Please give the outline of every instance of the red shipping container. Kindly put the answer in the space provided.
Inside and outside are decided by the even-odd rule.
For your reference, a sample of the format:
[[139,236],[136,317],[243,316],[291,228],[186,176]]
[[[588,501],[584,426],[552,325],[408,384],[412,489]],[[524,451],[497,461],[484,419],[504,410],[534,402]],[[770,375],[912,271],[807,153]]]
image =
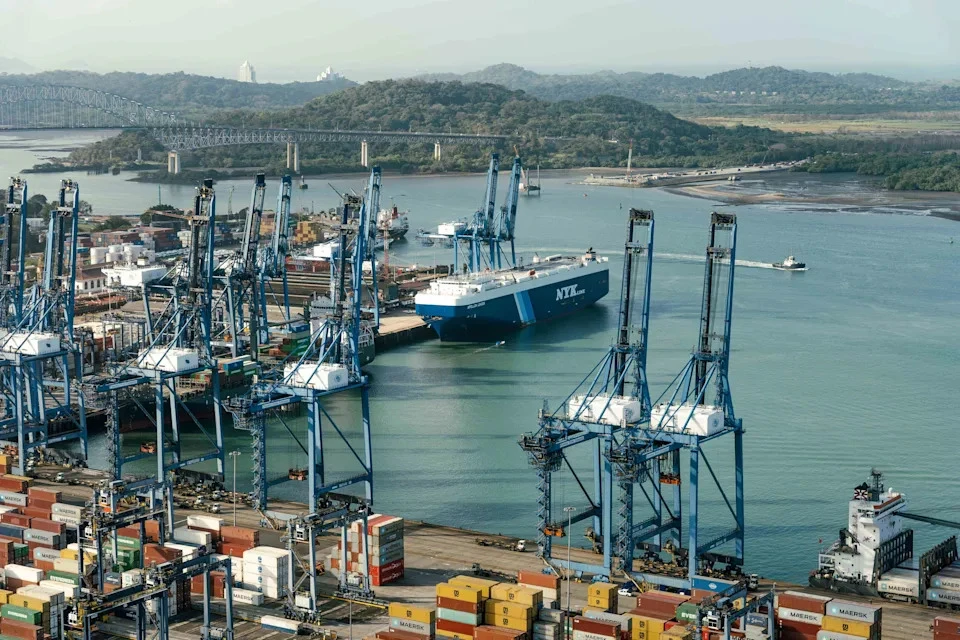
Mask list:
[[789,631],[801,634],[809,635],[811,634],[815,638],[820,630],[820,626],[816,624],[801,622],[790,620],[779,620],[779,627],[781,631]]
[[51,489],[38,487],[30,487],[27,491],[28,496],[32,499],[35,498],[53,503],[62,501],[62,493],[59,491]]
[[526,633],[521,631],[501,627],[484,625],[475,628],[474,635],[474,640],[526,640]]
[[143,546],[143,552],[145,566],[152,562],[158,564],[162,564],[182,557],[182,550],[162,547],[160,545],[151,543]]
[[475,614],[481,613],[483,605],[482,603],[477,604],[437,596],[436,601],[436,607],[441,608],[450,609],[466,613]]
[[518,575],[518,583],[531,585],[547,589],[559,590],[560,586],[560,580],[559,576],[552,574],[547,574],[530,571],[520,571]]
[[211,540],[215,543],[221,541],[221,533],[217,530],[194,526],[189,526],[188,524],[188,529],[197,531],[206,532],[211,534]]
[[28,500],[28,506],[46,510],[46,511],[50,512],[53,506],[57,501],[46,500],[37,498],[30,497]]
[[254,547],[258,545],[260,532],[254,529],[244,527],[232,526],[223,526],[220,531],[221,539],[225,542],[251,543]]
[[779,607],[814,613],[824,614],[826,605],[832,599],[828,597],[794,592],[786,592],[778,595],[778,607]]
[[27,528],[31,528],[31,518],[25,515],[9,512],[6,513],[0,514],[0,522]]
[[149,520],[145,522],[145,527],[147,539],[153,542],[157,542],[160,537],[160,525],[158,521],[154,520]]
[[51,514],[49,507],[45,509],[36,507],[29,506],[21,509],[23,514],[32,518],[37,517],[35,518],[49,519]]
[[960,618],[941,617],[943,616],[935,618],[933,627],[935,632],[957,635],[960,636]]
[[34,584],[23,580],[7,576],[5,580],[5,588],[11,591],[15,591],[20,588],[26,586],[30,586]]
[[400,559],[386,565],[380,566],[371,566],[370,571],[370,578],[377,580],[382,584],[386,584],[402,577],[404,573],[404,560]]
[[29,480],[23,480],[11,477],[7,475],[0,476],[0,490],[4,490],[19,493],[26,493],[29,486]]
[[9,618],[0,618],[0,634],[6,635],[25,640],[42,640],[43,636],[43,631],[42,627],[19,621],[13,620]]
[[54,563],[51,561],[38,560],[34,560],[32,564],[35,567],[44,571],[44,572],[51,571],[55,569]]
[[436,619],[436,629],[438,632],[443,631],[447,631],[470,636],[472,637],[474,632],[475,626],[446,620]]
[[38,518],[34,518],[32,521],[31,528],[35,529],[59,534],[62,536],[66,534],[66,526],[64,523]]
[[589,633],[601,635],[611,638],[615,638],[619,637],[621,629],[619,624],[585,618],[581,616],[573,617],[572,627],[574,631],[583,631]]
[[376,633],[375,637],[379,640],[425,640],[429,637],[407,631],[395,629],[388,629]]
[[220,543],[221,554],[223,554],[235,557],[242,557],[244,551],[252,549],[257,545],[253,543],[248,543],[233,541],[235,542],[224,542]]

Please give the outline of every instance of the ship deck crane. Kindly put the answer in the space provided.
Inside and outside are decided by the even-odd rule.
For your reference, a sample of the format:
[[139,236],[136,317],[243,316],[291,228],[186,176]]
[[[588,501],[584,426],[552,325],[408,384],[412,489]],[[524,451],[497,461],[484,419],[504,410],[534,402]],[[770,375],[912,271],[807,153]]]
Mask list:
[[[519,443],[538,473],[538,554],[554,567],[608,576],[615,572],[615,556],[627,562],[632,553],[633,545],[629,535],[632,531],[633,486],[644,479],[636,467],[631,474],[618,473],[622,493],[619,530],[614,532],[614,465],[621,469],[631,466],[619,460],[618,454],[630,445],[634,426],[649,419],[650,398],[645,371],[650,302],[654,229],[653,211],[630,209],[628,216],[617,340],[601,360],[555,411],[548,411],[545,405],[539,416],[539,430],[522,436]],[[552,537],[573,535],[566,525],[592,519],[593,542],[602,554],[601,564],[570,562],[553,554]],[[587,502],[585,508],[565,507],[567,517],[559,518],[553,507],[553,477],[564,465],[568,468]],[[580,479],[568,455],[568,450],[592,448],[594,486],[592,494]]]

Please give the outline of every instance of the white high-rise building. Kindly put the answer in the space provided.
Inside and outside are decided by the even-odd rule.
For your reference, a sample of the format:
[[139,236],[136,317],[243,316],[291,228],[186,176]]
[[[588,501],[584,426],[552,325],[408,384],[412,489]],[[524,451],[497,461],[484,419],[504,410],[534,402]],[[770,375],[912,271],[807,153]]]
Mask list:
[[256,83],[256,73],[255,69],[248,61],[244,61],[240,67],[238,74],[238,81],[243,82]]
[[327,81],[340,80],[344,79],[344,76],[338,72],[334,71],[331,66],[328,66],[322,73],[317,76],[317,82]]

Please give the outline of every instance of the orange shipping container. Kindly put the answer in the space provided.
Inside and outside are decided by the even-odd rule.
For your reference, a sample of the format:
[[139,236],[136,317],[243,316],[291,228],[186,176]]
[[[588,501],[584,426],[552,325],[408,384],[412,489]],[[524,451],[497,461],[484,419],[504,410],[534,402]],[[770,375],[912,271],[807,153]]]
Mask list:
[[560,580],[559,576],[530,571],[520,571],[518,577],[518,583],[531,585],[547,589],[559,590],[560,586]]

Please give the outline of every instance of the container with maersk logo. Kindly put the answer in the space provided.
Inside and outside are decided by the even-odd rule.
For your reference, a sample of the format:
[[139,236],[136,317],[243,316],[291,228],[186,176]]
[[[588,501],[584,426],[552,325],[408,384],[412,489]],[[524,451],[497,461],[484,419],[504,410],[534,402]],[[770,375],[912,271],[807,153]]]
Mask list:
[[832,600],[827,606],[827,615],[838,618],[842,618],[864,622],[869,624],[873,624],[881,620],[881,607],[850,602],[839,600]]

